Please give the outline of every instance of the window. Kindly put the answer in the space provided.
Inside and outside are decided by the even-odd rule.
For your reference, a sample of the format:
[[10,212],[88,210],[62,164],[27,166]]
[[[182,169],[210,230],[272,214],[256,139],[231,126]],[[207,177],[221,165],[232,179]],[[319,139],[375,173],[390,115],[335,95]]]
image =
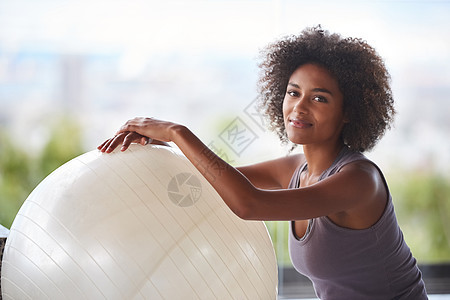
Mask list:
[[[267,131],[265,122],[253,102],[257,77],[256,59],[258,50],[281,35],[296,33],[305,27],[320,24],[326,29],[347,36],[361,37],[374,46],[385,60],[392,77],[392,85],[398,113],[395,126],[369,156],[377,162],[385,173],[392,192],[398,218],[406,239],[418,261],[430,293],[442,294],[449,293],[450,263],[450,180],[449,99],[450,46],[446,37],[450,36],[450,1],[295,1],[289,0],[255,1],[194,0],[190,1],[62,1],[57,4],[53,1],[7,0],[0,5],[0,125],[2,142],[0,149],[16,149],[14,158],[0,158],[0,163],[9,162],[8,169],[16,175],[0,176],[0,208],[9,214],[0,214],[0,223],[8,228],[21,203],[32,188],[44,176],[25,163],[33,160],[23,150],[41,151],[52,132],[55,120],[68,115],[78,124],[80,143],[86,150],[92,149],[126,118],[144,114],[174,120],[187,125],[195,132],[217,153],[234,165],[247,164],[283,155],[288,151],[281,147],[276,137]],[[309,282],[297,274],[291,267],[287,250],[287,223],[267,222],[279,260],[280,296],[287,298],[314,297]],[[34,177],[27,179],[27,186],[12,188],[12,179],[32,173]],[[26,146],[17,141],[18,137],[27,137]]]

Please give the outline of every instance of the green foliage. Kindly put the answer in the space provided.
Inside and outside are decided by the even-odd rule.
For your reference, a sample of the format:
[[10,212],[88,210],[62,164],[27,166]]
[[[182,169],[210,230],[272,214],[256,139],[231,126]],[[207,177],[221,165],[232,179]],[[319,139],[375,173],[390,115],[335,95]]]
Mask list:
[[0,129],[0,223],[9,229],[14,218],[23,202],[38,183],[55,169],[69,160],[77,156],[83,152],[81,144],[81,131],[77,123],[67,118],[60,118],[50,129],[50,137],[43,149],[38,155],[26,150],[19,141],[15,141],[6,131]]
[[436,173],[415,172],[411,173],[404,172],[399,176],[392,176],[394,179],[390,185],[396,212],[399,223],[403,231],[406,241],[409,245],[414,255],[420,263],[434,263],[446,261],[450,261],[450,183],[448,178]]
[[64,163],[77,156],[83,153],[81,130],[77,123],[69,118],[58,120],[52,127],[50,137],[37,162],[37,170],[42,179]]
[[265,223],[271,237],[274,247],[278,266],[292,266],[290,259],[288,245],[288,240],[289,226],[290,222],[284,221],[267,221]]
[[1,224],[9,228],[10,225],[19,208],[33,186],[32,178],[30,178],[31,166],[31,161],[26,152],[13,144],[8,134],[3,129],[0,132],[0,212],[0,224]]

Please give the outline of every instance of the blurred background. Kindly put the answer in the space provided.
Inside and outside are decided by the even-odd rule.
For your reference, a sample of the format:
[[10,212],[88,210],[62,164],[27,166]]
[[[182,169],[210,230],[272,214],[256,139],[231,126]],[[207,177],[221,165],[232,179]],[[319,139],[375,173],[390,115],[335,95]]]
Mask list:
[[[34,187],[47,175],[63,163],[84,152],[90,151],[116,131],[127,119],[137,116],[152,116],[185,124],[217,153],[234,165],[246,164],[284,155],[288,149],[280,145],[275,135],[267,131],[263,120],[256,109],[255,98],[259,51],[267,44],[284,35],[298,33],[306,27],[321,24],[323,28],[343,35],[362,38],[375,47],[384,59],[392,77],[392,85],[398,113],[394,127],[368,156],[376,161],[385,173],[392,192],[399,221],[407,241],[420,264],[446,265],[450,262],[450,63],[450,1],[428,0],[367,1],[221,0],[154,1],[96,0],[0,0],[0,223],[9,228],[20,206]],[[290,266],[287,244],[287,222],[267,222],[281,266]]]

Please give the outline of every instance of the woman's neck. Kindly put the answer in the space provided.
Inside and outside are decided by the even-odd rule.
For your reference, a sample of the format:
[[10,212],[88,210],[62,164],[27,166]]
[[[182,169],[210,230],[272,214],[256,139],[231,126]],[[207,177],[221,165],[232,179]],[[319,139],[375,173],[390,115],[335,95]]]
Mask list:
[[332,147],[320,147],[313,145],[303,145],[303,152],[305,156],[308,167],[307,169],[308,177],[313,178],[318,178],[326,169],[330,167],[337,157],[344,146],[344,143],[339,143]]

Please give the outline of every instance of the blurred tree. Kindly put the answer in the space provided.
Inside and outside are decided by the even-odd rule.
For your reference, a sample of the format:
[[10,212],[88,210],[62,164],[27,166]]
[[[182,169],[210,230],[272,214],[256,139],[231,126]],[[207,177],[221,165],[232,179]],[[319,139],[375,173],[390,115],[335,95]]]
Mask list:
[[50,136],[41,152],[36,156],[24,150],[22,146],[16,144],[5,130],[0,130],[0,223],[9,229],[14,218],[23,202],[38,183],[55,169],[69,160],[79,155],[83,152],[82,144],[81,129],[77,122],[67,117],[62,117],[57,119],[55,123],[50,126]]
[[34,183],[30,175],[31,169],[31,160],[25,151],[20,147],[15,146],[11,140],[8,133],[4,130],[0,130],[0,213],[0,223],[9,228],[15,216],[23,201],[34,186]]
[[409,245],[414,255],[420,263],[429,263],[450,262],[450,183],[448,179],[442,175],[431,171],[427,173],[422,170],[417,172],[402,172],[400,176],[390,176],[394,179],[390,185],[393,196],[396,211],[400,225],[404,233],[405,239]]
[[37,161],[37,173],[42,180],[44,178],[61,165],[84,152],[82,145],[82,131],[80,125],[76,121],[69,117],[63,117],[56,120],[54,124],[51,126],[50,133],[50,137],[47,143],[44,147],[40,156]]
[[277,259],[278,266],[283,267],[288,267],[292,266],[289,254],[288,241],[289,226],[290,222],[286,221],[266,221],[265,223],[272,240]]

